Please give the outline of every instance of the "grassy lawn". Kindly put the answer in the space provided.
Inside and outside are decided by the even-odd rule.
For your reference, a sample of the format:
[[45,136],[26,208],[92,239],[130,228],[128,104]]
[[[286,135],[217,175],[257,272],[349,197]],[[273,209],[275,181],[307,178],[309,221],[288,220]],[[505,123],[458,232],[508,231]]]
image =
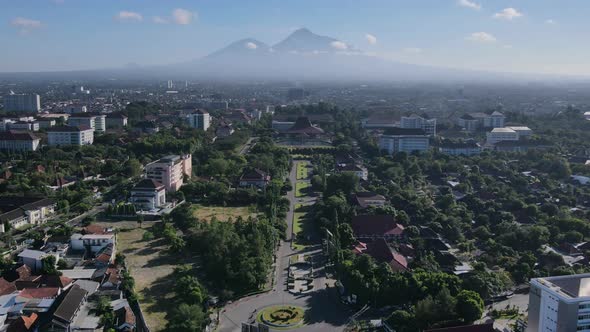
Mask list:
[[310,187],[310,183],[306,182],[297,182],[295,185],[295,196],[298,197],[302,197],[307,196],[306,191],[306,189]]
[[142,240],[143,233],[150,228],[146,222],[141,230],[136,221],[121,221],[117,222],[99,222],[95,224],[120,229],[117,238],[117,251],[125,255],[126,259],[126,264],[135,280],[135,287],[141,307],[145,315],[146,322],[152,331],[163,331],[167,322],[165,313],[171,308],[174,295],[172,290],[174,281],[170,276],[177,265],[194,263],[178,256],[170,254],[166,247],[159,238],[148,242]]
[[307,179],[309,175],[308,176],[308,171],[307,164],[303,163],[299,162],[301,163],[297,163],[297,169],[296,167],[297,176],[297,180],[300,180]]
[[257,217],[256,207],[252,206],[236,207],[208,206],[205,206],[198,204],[193,205],[194,212],[194,216],[201,220],[205,221],[209,221],[215,216],[218,221],[228,221],[231,217],[234,221],[240,216],[245,219],[249,217]]
[[296,250],[301,250],[305,248],[307,243],[306,236],[309,232],[310,225],[306,221],[307,212],[306,211],[307,207],[300,204],[296,204],[294,208],[295,209],[293,219],[293,232],[294,236],[293,247]]

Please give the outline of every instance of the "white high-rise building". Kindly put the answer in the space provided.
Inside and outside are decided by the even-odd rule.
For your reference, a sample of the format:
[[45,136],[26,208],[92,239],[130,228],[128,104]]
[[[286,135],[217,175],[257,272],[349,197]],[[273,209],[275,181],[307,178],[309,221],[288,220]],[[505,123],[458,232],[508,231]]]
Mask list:
[[197,110],[196,112],[187,116],[187,119],[190,127],[198,129],[205,131],[210,127],[210,115],[208,112],[201,110]]
[[15,93],[4,96],[4,110],[10,112],[39,112],[41,109],[40,96],[37,94],[13,94]]
[[560,332],[581,331],[590,332],[590,274],[581,274],[577,275],[558,276],[532,279],[530,283],[528,314],[527,332],[539,332],[544,331]]

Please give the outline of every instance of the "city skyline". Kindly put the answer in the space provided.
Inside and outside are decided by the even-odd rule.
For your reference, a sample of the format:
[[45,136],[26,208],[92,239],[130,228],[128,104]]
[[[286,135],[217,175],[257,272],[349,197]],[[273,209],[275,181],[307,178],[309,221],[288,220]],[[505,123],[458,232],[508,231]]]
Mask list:
[[105,1],[90,4],[72,0],[5,2],[0,3],[0,36],[13,46],[4,50],[0,72],[45,71],[60,71],[125,67],[129,64],[147,66],[179,63],[203,57],[243,38],[254,38],[270,45],[275,44],[297,29],[305,27],[316,33],[338,39],[341,43],[333,46],[342,51],[353,48],[371,56],[407,63],[441,67],[509,72],[590,75],[590,65],[585,59],[589,49],[581,43],[586,23],[580,13],[590,8],[581,1],[571,1],[571,6],[564,7],[563,2],[526,0],[520,1],[448,0],[391,1],[371,0],[360,5],[352,1],[325,0],[320,4],[305,0],[294,3],[277,3],[270,1],[261,1],[245,4],[227,0],[217,1]]

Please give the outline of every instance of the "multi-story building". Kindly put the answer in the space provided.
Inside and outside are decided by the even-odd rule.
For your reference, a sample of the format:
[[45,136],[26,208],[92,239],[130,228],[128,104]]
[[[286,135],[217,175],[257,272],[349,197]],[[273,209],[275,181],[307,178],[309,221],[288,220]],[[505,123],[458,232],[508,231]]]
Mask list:
[[185,155],[172,155],[164,157],[145,166],[146,178],[154,180],[164,185],[167,192],[176,192],[183,184],[184,176],[192,177],[192,157],[189,153]]
[[35,151],[39,148],[40,139],[31,133],[29,132],[19,132],[8,131],[4,132],[0,132],[0,150],[17,151]]
[[473,140],[455,142],[448,140],[444,140],[440,145],[438,150],[442,153],[452,155],[459,155],[470,156],[477,155],[481,153],[481,147],[478,143]]
[[425,151],[429,149],[430,145],[429,140],[429,136],[421,129],[392,128],[385,131],[385,133],[379,137],[379,146],[380,150],[384,150],[391,154],[398,152],[403,152],[410,153],[416,151]]
[[68,125],[73,126],[85,126],[89,127],[93,129],[97,132],[106,132],[106,115],[102,114],[86,113],[77,113],[75,114],[71,114],[68,120]]
[[530,283],[527,332],[536,332],[547,331],[558,332],[581,331],[590,331],[590,274],[579,274],[577,275],[558,276],[532,279]]
[[197,111],[187,116],[187,119],[190,127],[198,129],[205,131],[209,128],[210,124],[210,114],[207,112],[203,110],[197,110]]
[[29,224],[32,225],[38,225],[45,222],[54,214],[56,205],[55,201],[51,199],[45,198],[21,197],[12,196],[8,197],[0,197],[0,232],[6,232],[5,226],[8,226],[12,228],[18,228]]
[[128,123],[128,117],[123,114],[119,113],[110,113],[106,115],[106,128],[110,129],[121,128],[126,127]]
[[468,131],[475,131],[480,128],[499,128],[504,127],[505,120],[505,116],[501,113],[495,110],[492,114],[482,113],[474,113],[466,114],[462,116],[457,120],[457,124],[461,127]]
[[492,131],[487,133],[487,138],[486,142],[492,145],[502,141],[519,141],[519,134],[515,130],[508,128],[494,128]]
[[518,133],[520,139],[521,138],[528,137],[532,136],[533,132],[529,127],[523,126],[509,126],[505,128],[507,128],[511,129]]
[[400,126],[401,128],[410,129],[421,129],[425,131],[425,133],[431,136],[436,136],[436,119],[428,119],[415,114],[410,115],[406,117],[406,116],[401,117]]
[[47,129],[48,141],[48,145],[53,146],[59,146],[74,145],[79,146],[86,145],[90,145],[93,143],[94,135],[94,131],[92,128],[84,126],[59,126]]
[[9,94],[4,97],[4,110],[10,112],[39,112],[41,109],[40,96],[37,94]]
[[10,123],[7,125],[9,130],[26,131],[39,131],[40,126],[38,121],[17,121],[16,122]]
[[69,114],[75,114],[84,113],[88,112],[87,106],[80,104],[69,104],[71,105],[67,105],[64,109],[63,112]]
[[132,188],[130,202],[134,205],[137,210],[146,211],[154,210],[165,205],[166,201],[165,190],[166,189],[164,185],[152,179],[143,179]]

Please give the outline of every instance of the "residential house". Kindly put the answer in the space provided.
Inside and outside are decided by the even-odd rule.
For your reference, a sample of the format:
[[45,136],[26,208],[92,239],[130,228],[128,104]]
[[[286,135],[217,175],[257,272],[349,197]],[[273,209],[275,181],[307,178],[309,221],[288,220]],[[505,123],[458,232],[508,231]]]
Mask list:
[[189,153],[185,155],[170,155],[162,158],[145,166],[146,178],[151,179],[163,184],[168,192],[175,192],[184,184],[184,176],[191,177],[192,175],[192,157]]
[[117,331],[135,331],[137,326],[136,325],[136,318],[127,300],[125,299],[118,299],[111,302],[111,306],[115,315],[115,327]]
[[54,213],[56,205],[55,201],[53,199],[43,198],[8,196],[9,197],[0,197],[0,232],[5,232],[7,226],[14,228],[18,228],[28,224],[37,225],[46,222]]
[[396,222],[393,216],[389,215],[358,215],[352,217],[352,228],[356,238],[360,239],[395,238],[401,238],[404,234],[404,226]]
[[29,132],[24,132],[7,131],[3,132],[0,132],[0,150],[15,151],[35,151],[38,149],[40,142],[40,138]]
[[130,202],[135,206],[136,210],[145,211],[155,210],[165,205],[166,201],[166,189],[164,185],[152,179],[143,179],[132,188]]
[[360,245],[355,246],[355,252],[359,254],[366,254],[374,258],[377,262],[381,263],[383,262],[388,264],[391,268],[393,272],[404,272],[409,270],[407,258],[389,246],[385,239],[379,238],[375,240],[367,243],[360,243]]
[[93,254],[95,254],[108,245],[115,243],[115,233],[107,234],[88,234],[84,235],[76,233],[70,237],[70,243],[72,250],[82,251],[87,250]]
[[382,195],[369,191],[364,192],[358,192],[352,195],[352,200],[353,204],[362,208],[375,207],[379,207],[383,206],[387,203],[387,199]]
[[253,169],[243,173],[239,180],[239,187],[253,187],[264,188],[267,186],[271,179],[270,175],[265,172],[258,169]]
[[59,256],[51,253],[47,253],[42,251],[26,249],[17,255],[20,262],[30,268],[32,272],[36,273],[40,273],[43,268],[43,259],[51,256],[55,256],[55,262],[59,261]]
[[60,303],[55,310],[52,316],[52,319],[47,329],[53,331],[58,331],[71,332],[71,326],[76,319],[80,309],[87,299],[87,291],[76,285],[73,285],[65,295]]
[[6,331],[7,332],[26,332],[30,331],[33,332],[39,317],[37,313],[33,313],[29,315],[22,315],[17,318],[11,322]]

